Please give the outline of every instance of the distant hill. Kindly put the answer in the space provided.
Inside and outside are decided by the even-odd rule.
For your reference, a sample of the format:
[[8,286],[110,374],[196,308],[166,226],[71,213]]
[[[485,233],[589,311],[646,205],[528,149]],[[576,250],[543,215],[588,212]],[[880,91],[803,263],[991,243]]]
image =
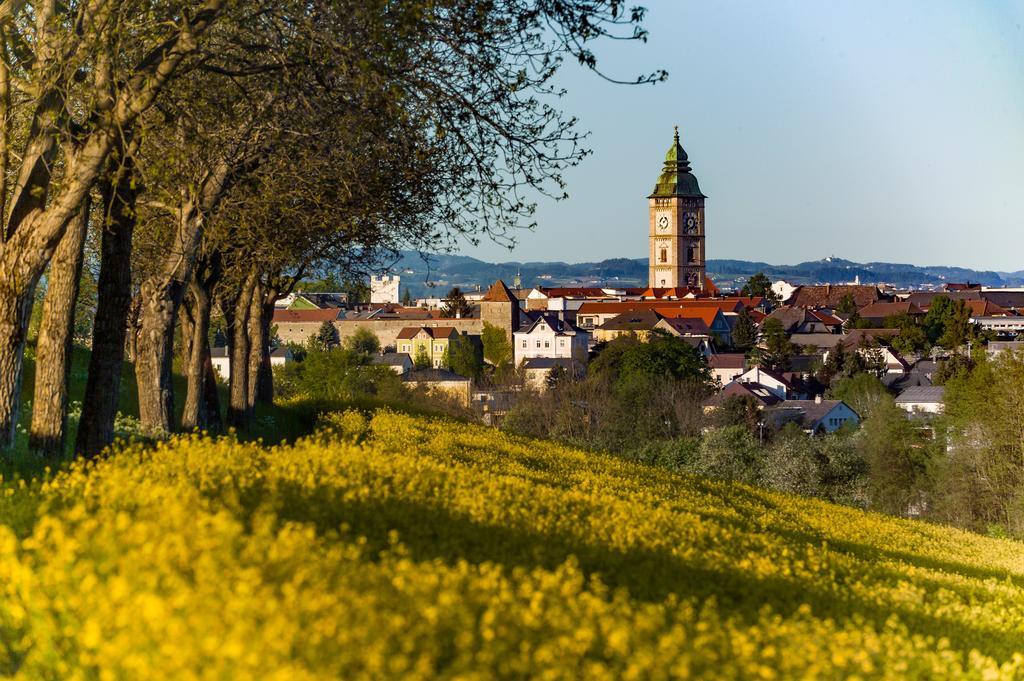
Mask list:
[[[454,285],[469,290],[485,288],[498,277],[511,284],[516,274],[521,274],[522,287],[571,285],[578,286],[620,286],[647,285],[647,258],[616,258],[594,262],[568,263],[559,261],[543,262],[536,261],[491,263],[467,256],[440,254],[421,255],[415,252],[404,252],[391,269],[402,276],[402,287],[408,287],[414,296],[443,294]],[[1024,286],[1024,270],[1015,272],[982,271],[950,266],[921,266],[909,264],[877,262],[862,263],[832,257],[793,265],[777,265],[761,262],[725,259],[708,261],[709,276],[722,288],[739,287],[752,274],[763,272],[773,279],[784,279],[794,284],[841,283],[859,280],[863,283],[887,283],[901,288],[938,286],[946,282],[972,282],[990,286]]]

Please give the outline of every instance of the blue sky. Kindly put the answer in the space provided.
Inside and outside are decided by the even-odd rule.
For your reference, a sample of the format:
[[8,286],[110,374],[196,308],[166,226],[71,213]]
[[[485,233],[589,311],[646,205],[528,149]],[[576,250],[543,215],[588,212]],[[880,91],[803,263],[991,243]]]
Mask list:
[[693,2],[686,0],[637,0],[648,7],[649,43],[608,45],[598,52],[601,66],[614,75],[629,77],[661,67],[669,71],[669,81],[652,87],[616,86],[572,64],[564,69],[565,109],[580,116],[594,154],[566,174],[570,197],[563,202],[540,201],[535,232],[522,234],[514,251],[489,243],[461,252],[488,260],[595,260],[646,255],[646,203],[676,123],[707,200],[708,257],[791,263],[833,255],[852,259],[954,265],[1011,271],[1024,269],[1024,2],[867,1]]

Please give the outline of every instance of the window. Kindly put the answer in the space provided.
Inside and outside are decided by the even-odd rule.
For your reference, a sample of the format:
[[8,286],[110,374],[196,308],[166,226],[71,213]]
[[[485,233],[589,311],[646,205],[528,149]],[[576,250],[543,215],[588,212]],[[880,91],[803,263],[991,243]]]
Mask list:
[[549,348],[550,346],[550,342],[546,340],[544,342],[544,346],[545,348]]
[[667,261],[667,249],[665,248],[661,248],[660,251],[659,262],[664,263],[668,262]]
[[535,345],[536,348],[540,348],[541,346],[541,342],[538,338],[538,340],[536,340]]
[[559,339],[559,347],[564,347],[565,344],[565,340],[563,339]]
[[528,340],[524,339],[522,341],[522,348],[527,348],[528,344]]

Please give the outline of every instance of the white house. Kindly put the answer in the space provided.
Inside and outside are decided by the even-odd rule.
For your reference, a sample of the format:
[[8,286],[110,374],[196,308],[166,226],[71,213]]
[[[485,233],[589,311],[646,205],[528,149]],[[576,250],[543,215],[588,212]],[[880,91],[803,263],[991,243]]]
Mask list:
[[555,358],[570,358],[582,362],[586,361],[590,334],[567,321],[550,316],[538,315],[533,322],[513,333],[514,362],[518,366],[525,359],[538,357]]
[[746,370],[746,359],[744,354],[740,353],[720,353],[709,356],[707,360],[712,376],[723,386],[740,377]]
[[912,414],[936,414],[944,412],[944,388],[940,386],[913,386],[906,389],[899,394],[895,400],[896,405]]
[[[215,371],[222,380],[227,381],[230,379],[231,366],[231,360],[226,346],[220,346],[211,348],[211,360]],[[293,360],[290,349],[283,347],[271,351],[270,360],[272,366],[281,366]]]
[[763,413],[765,422],[777,428],[781,427],[787,423],[796,423],[805,431],[811,434],[832,433],[847,424],[860,425],[860,416],[841,400],[824,400],[819,397],[813,400],[789,400],[765,409]]
[[414,366],[414,362],[408,353],[390,352],[380,355],[374,355],[371,361],[373,364],[387,367],[394,371],[397,375],[402,375],[412,370]]
[[735,380],[740,383],[751,384],[757,384],[763,386],[780,399],[785,400],[789,397],[792,385],[780,375],[762,368],[758,366],[754,366],[739,375]]

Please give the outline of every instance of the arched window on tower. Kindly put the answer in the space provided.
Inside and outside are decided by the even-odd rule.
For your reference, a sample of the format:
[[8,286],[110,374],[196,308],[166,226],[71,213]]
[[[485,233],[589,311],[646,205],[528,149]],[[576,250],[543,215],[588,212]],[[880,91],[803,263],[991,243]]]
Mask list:
[[687,247],[687,255],[686,260],[688,264],[694,262],[694,249],[692,245]]
[[667,261],[667,248],[662,247],[660,250],[659,261],[659,262],[664,263],[668,262]]

